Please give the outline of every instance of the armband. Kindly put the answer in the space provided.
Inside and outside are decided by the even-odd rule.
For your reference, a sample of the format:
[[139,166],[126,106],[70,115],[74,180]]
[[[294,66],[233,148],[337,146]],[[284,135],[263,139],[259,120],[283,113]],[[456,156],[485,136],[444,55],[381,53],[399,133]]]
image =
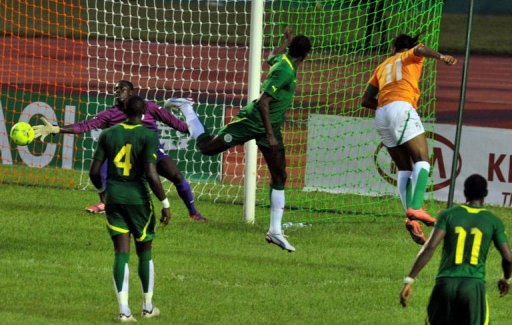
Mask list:
[[161,201],[163,208],[170,208],[170,204],[168,198],[165,198],[165,199]]
[[415,279],[411,277],[407,276],[406,276],[403,281],[404,284],[411,284],[415,282]]
[[96,188],[96,192],[99,194],[101,194],[105,192],[106,188],[106,187],[103,186],[99,189]]

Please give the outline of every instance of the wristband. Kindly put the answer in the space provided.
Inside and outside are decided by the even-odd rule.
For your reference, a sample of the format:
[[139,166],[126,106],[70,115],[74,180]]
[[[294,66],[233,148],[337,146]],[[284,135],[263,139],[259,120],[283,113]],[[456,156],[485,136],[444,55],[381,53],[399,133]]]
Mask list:
[[403,281],[404,284],[411,284],[415,282],[415,279],[411,277],[407,276],[406,276]]
[[105,193],[106,187],[103,186],[99,189],[96,188],[96,192],[99,194],[102,194],[104,191]]
[[170,204],[168,198],[165,198],[165,199],[161,201],[163,208],[170,208]]
[[508,283],[508,284],[512,284],[511,283],[512,278],[508,278],[508,279],[504,277],[502,279]]

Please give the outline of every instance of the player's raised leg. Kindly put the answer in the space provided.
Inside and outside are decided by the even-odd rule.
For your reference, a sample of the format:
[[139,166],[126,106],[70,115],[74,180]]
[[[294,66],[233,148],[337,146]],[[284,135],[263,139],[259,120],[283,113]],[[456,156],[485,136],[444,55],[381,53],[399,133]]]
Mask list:
[[420,245],[422,245],[426,242],[427,238],[422,230],[420,225],[417,221],[407,218],[405,221],[406,228],[409,232],[413,241]]
[[434,225],[436,220],[422,208],[430,170],[430,165],[428,161],[428,150],[425,133],[421,133],[412,139],[406,142],[404,146],[409,154],[414,163],[412,170],[412,200],[406,212],[407,217],[414,220],[418,220],[429,226]]
[[179,109],[185,117],[186,123],[187,123],[190,135],[196,140],[196,145],[203,155],[216,155],[230,148],[232,145],[227,144],[218,136],[214,137],[208,133],[199,119],[193,107],[194,102],[190,99],[180,98],[174,98],[174,97],[167,100],[164,107],[169,107]]
[[407,209],[410,205],[412,194],[412,182],[411,178],[412,172],[411,170],[399,170],[397,174],[397,184],[399,196],[403,207],[405,212]]
[[[395,146],[393,147],[387,147],[387,149],[398,170],[397,177],[397,186],[400,199],[405,212],[406,212],[411,203],[412,191],[412,182],[411,177],[412,173],[411,169],[412,169],[411,161],[408,153],[404,146]],[[405,221],[405,227],[408,231],[412,239],[417,243],[421,245],[425,244],[426,237],[421,228],[421,225],[415,220],[408,218]]]
[[164,105],[166,107],[174,108],[180,110],[183,114],[187,123],[190,135],[195,139],[198,140],[201,135],[205,134],[205,129],[203,125],[199,119],[193,107],[194,101],[188,98],[179,98],[174,97],[167,99]]

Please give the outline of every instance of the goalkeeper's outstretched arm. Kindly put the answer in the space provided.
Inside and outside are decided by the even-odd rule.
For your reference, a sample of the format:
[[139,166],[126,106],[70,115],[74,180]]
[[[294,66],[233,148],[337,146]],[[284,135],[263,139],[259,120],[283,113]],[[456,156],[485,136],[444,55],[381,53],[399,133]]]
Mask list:
[[44,117],[40,117],[43,123],[42,125],[37,125],[33,126],[34,132],[34,138],[40,138],[43,143],[45,139],[48,135],[52,135],[62,133],[76,133],[74,130],[74,124],[68,125],[63,126],[53,125]]
[[57,125],[53,125],[43,116],[41,119],[43,123],[42,125],[37,125],[33,126],[35,138],[40,138],[43,143],[46,136],[51,135],[62,133],[73,134],[81,134],[94,129],[103,129],[110,126],[109,122],[110,120],[110,110],[106,110],[95,115],[94,118],[88,120],[84,120],[76,123],[62,126]]
[[48,135],[61,133],[61,129],[58,125],[56,126],[52,125],[45,117],[41,117],[41,119],[43,123],[43,125],[39,125],[33,126],[34,132],[34,138],[36,138],[40,137],[42,142],[44,142],[44,140]]

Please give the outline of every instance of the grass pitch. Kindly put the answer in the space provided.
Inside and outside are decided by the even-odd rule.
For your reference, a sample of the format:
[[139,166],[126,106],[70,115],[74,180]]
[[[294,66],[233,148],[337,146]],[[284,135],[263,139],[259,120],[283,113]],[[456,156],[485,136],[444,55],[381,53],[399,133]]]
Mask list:
[[[241,220],[242,210],[240,206],[198,202],[199,210],[210,219],[205,225],[188,220],[183,204],[174,196],[170,196],[174,219],[166,229],[159,228],[154,243],[154,256],[156,275],[154,302],[162,311],[161,318],[149,320],[138,319],[140,323],[171,324],[423,324],[426,313],[426,306],[439,261],[439,252],[419,276],[408,308],[400,307],[398,295],[405,275],[419,249],[404,229],[402,217],[341,216],[337,222],[314,224],[308,227],[287,229],[287,235],[298,251],[291,254],[265,242],[264,237],[268,223],[268,209],[258,209],[256,225],[246,225]],[[3,324],[115,324],[118,310],[111,275],[113,258],[112,245],[106,231],[103,216],[86,214],[83,208],[97,199],[94,192],[2,184],[2,197],[0,207],[0,316]],[[492,249],[488,263],[488,294],[493,324],[509,324],[509,307],[511,297],[499,298],[495,283],[501,275],[499,255]],[[141,293],[136,270],[137,258],[133,252],[130,262],[130,306],[137,316],[141,308]],[[494,209],[510,226],[512,215],[509,209]]]

